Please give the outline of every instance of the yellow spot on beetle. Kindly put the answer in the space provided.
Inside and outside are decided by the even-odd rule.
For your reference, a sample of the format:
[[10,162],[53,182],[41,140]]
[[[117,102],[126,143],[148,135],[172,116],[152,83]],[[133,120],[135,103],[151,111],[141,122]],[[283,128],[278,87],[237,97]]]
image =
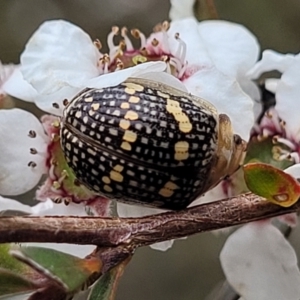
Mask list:
[[192,127],[192,125],[188,117],[185,112],[183,112],[179,102],[171,99],[167,99],[167,103],[166,107],[167,111],[173,115],[175,119],[179,124],[179,130],[182,132],[187,133],[191,131]]
[[125,130],[129,128],[130,126],[130,121],[122,119],[121,118],[119,125],[121,128]]
[[135,142],[137,138],[137,134],[135,132],[128,130],[127,129],[124,133],[123,140],[133,143],[131,142]]
[[178,186],[174,183],[170,181],[169,181],[165,184],[165,188],[172,189],[170,190],[179,189],[179,186]]
[[110,178],[115,181],[120,182],[124,181],[123,180],[123,175],[120,174],[120,173],[113,170],[110,172]]
[[157,95],[163,98],[168,98],[171,96],[168,94],[166,94],[159,91],[157,91]]
[[131,96],[129,99],[129,102],[132,103],[138,103],[140,101],[140,97],[135,96]]
[[110,184],[111,181],[109,177],[105,176],[103,176],[102,179],[103,182],[107,184]]
[[120,165],[116,165],[113,169],[118,172],[122,172],[124,168],[124,166]]
[[93,102],[93,97],[88,97],[84,99],[84,102]]
[[[124,82],[123,85],[131,89],[136,91],[134,92],[141,92],[145,89],[144,88],[142,85],[130,82]],[[126,93],[126,88],[125,91]]]
[[132,95],[135,94],[136,90],[135,89],[126,87],[125,89],[125,93]]
[[125,114],[124,118],[126,119],[133,120],[137,120],[138,118],[138,114],[134,111],[130,110]]
[[160,188],[159,194],[164,197],[171,197],[173,195],[174,191],[166,188],[162,188],[161,190]]
[[104,187],[103,187],[106,192],[112,192],[112,188],[108,185],[104,185]]
[[82,114],[82,112],[81,111],[77,111],[75,115],[76,118],[81,118]]
[[122,105],[120,107],[123,109],[128,109],[130,106],[128,102],[124,102],[120,104]]
[[175,144],[175,154],[174,159],[179,161],[187,159],[189,155],[188,151],[189,149],[189,143],[185,141],[180,141]]
[[93,111],[97,111],[100,107],[100,103],[93,103],[91,106],[91,107]]
[[127,142],[122,142],[121,147],[123,149],[129,151],[132,149],[131,145]]
[[170,181],[168,181],[164,186],[164,187],[160,189],[159,194],[164,197],[171,197],[173,194],[175,189],[177,189],[181,188],[174,183]]

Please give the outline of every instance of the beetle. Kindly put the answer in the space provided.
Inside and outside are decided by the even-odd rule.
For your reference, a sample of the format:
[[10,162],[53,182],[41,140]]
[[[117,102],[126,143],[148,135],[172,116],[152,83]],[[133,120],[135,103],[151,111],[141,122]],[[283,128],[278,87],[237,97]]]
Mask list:
[[101,88],[87,88],[74,97],[64,109],[60,131],[61,145],[68,164],[74,172],[79,181],[93,191],[108,198],[131,204],[139,204],[155,207],[176,210],[185,208],[194,200],[216,185],[223,179],[236,171],[243,161],[246,149],[246,142],[233,132],[231,122],[227,115],[219,113],[212,104],[200,98],[162,83],[140,78],[129,78],[116,86]]

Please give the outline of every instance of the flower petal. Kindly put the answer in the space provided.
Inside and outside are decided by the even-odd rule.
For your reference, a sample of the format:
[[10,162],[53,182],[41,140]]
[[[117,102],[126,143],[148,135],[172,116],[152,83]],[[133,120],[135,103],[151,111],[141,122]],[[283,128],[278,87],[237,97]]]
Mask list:
[[235,77],[239,75],[243,75],[254,65],[258,58],[259,54],[259,45],[255,36],[247,29],[241,25],[225,21],[201,21],[198,26],[199,33],[209,55],[218,70],[230,76]]
[[33,102],[35,97],[37,96],[37,92],[36,91],[28,82],[24,80],[19,66],[13,71],[13,72],[7,81],[3,84],[2,89],[8,94],[19,99],[26,101]]
[[300,91],[300,55],[294,56],[293,63],[285,71],[282,75],[281,79],[278,83],[276,93],[276,103],[275,108],[280,118],[286,121],[286,127],[287,135],[292,136],[299,142],[300,138],[300,121],[299,114],[294,112],[300,111],[300,103],[299,99]]
[[300,164],[297,164],[293,165],[285,169],[284,172],[289,174],[296,178],[297,179],[299,179],[300,177]]
[[185,86],[180,80],[173,76],[167,73],[163,72],[150,72],[152,73],[147,73],[139,75],[139,78],[143,78],[162,83],[185,92],[188,92],[186,87]]
[[294,59],[295,55],[291,54],[281,54],[276,52],[272,50],[265,50],[263,53],[262,58],[252,69],[248,71],[247,75],[248,77],[253,79],[257,79],[262,73],[267,72],[274,70],[277,70],[282,73],[293,64]]
[[[58,116],[62,116],[64,107],[63,100],[66,99],[70,100],[74,98],[81,90],[80,88],[77,88],[66,86],[55,92],[51,94],[42,94],[35,98],[35,104],[42,110],[48,113]],[[59,108],[54,108],[53,103],[57,103],[59,106]]]
[[12,211],[19,211],[21,212],[35,215],[39,215],[39,214],[52,208],[53,207],[53,203],[50,199],[44,202],[40,202],[34,206],[31,206],[23,204],[18,201],[12,199],[6,198],[0,196],[0,212],[11,210]]
[[291,246],[278,229],[273,226],[267,221],[247,224],[232,234],[227,240],[222,251],[220,256],[222,267],[228,281],[232,285],[239,295],[248,300],[270,300],[280,300],[284,299],[295,300],[299,300],[300,290],[300,273],[297,264],[296,254]]
[[172,21],[186,18],[191,17],[195,16],[194,15],[193,7],[194,7],[195,0],[171,0],[171,9],[170,7],[169,17]]
[[125,80],[130,77],[138,77],[143,74],[151,72],[163,72],[166,68],[166,64],[163,62],[148,62],[144,63],[118,71],[111,73],[99,76],[91,79],[85,80],[82,87],[97,88],[102,88],[111,86],[115,86],[119,84]]
[[87,79],[92,78],[98,75],[97,63],[100,57],[100,53],[94,45],[88,34],[78,27],[66,21],[60,20],[52,20],[43,23],[32,36],[28,42],[24,51],[21,56],[21,70],[25,79],[40,93],[45,94],[53,93],[66,86],[81,87],[83,81]]
[[200,97],[210,102],[215,105],[219,113],[225,113],[230,117],[233,127],[235,133],[240,135],[244,140],[248,141],[250,131],[254,123],[253,103],[250,97],[244,93],[235,79],[229,77],[218,71],[215,67],[201,69],[183,82],[191,93]]
[[[0,110],[0,167],[1,172],[0,179],[0,194],[9,195],[17,195],[25,192],[36,186],[41,177],[46,171],[47,147],[47,143],[48,139],[44,132],[41,124],[35,116],[25,111],[18,109],[13,109],[9,110]],[[36,133],[36,137],[32,138],[28,136],[30,130],[34,130]],[[30,153],[30,148],[34,148],[39,152],[34,155]],[[34,161],[36,165],[35,167],[29,167],[28,164],[30,161]]]

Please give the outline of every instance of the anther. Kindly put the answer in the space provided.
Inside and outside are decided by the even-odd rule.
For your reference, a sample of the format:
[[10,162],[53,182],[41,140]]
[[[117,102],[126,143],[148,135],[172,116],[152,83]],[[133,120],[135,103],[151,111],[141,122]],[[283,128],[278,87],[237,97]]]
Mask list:
[[52,198],[51,200],[55,203],[59,204],[62,203],[62,198],[58,196],[59,197]]
[[53,126],[51,127],[58,128],[60,127],[60,123],[59,120],[54,120],[56,121],[53,121],[51,125]]
[[72,201],[70,197],[66,197],[62,200],[64,200],[64,203],[67,207],[71,202]]
[[52,103],[52,105],[55,109],[59,109],[59,104],[57,103]]
[[168,21],[164,21],[162,24],[162,28],[164,31],[168,31],[170,27],[170,23]]
[[281,127],[284,128],[286,124],[286,122],[282,120],[279,121],[281,122],[279,122]]
[[68,99],[64,99],[62,103],[63,103],[64,106],[67,106],[69,103]]
[[146,56],[150,55],[149,54],[146,48],[147,47],[144,47],[140,49],[140,51],[141,55]]
[[156,47],[159,43],[159,42],[155,37],[151,42],[152,46]]
[[134,38],[139,39],[140,39],[140,37],[141,35],[139,30],[137,29],[132,29],[131,32],[131,34]]
[[29,168],[30,167],[35,168],[37,165],[35,162],[31,161],[28,163]]
[[176,38],[174,39],[179,39],[179,35],[180,36],[178,32],[176,33],[175,33],[174,37]]
[[97,38],[94,42],[94,45],[98,48],[96,49],[101,50],[102,46],[102,44],[100,40],[98,39]]
[[33,154],[37,154],[37,150],[34,148],[30,148],[30,153]]
[[31,138],[35,138],[36,136],[36,132],[34,130],[30,130],[28,136]]

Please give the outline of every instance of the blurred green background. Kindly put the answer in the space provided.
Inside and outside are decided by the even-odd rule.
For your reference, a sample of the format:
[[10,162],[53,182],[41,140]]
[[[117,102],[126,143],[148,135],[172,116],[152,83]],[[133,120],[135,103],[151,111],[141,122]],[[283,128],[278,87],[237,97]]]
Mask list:
[[[106,37],[113,25],[126,26],[130,28],[138,28],[146,34],[150,33],[155,24],[168,19],[169,1],[153,0],[114,0],[108,1],[98,0],[0,0],[0,58],[3,63],[18,63],[20,55],[29,37],[44,20],[62,18],[77,24],[90,34],[93,39],[99,38],[105,47]],[[164,252],[155,251],[148,248],[138,250],[125,272],[118,290],[117,300],[161,300],[165,299],[180,300],[201,300],[205,298],[217,283],[223,279],[218,256],[227,235],[220,233],[216,234],[208,233],[191,237],[186,240],[177,241],[171,250]],[[263,49],[269,48],[281,52],[299,53],[300,47],[300,0],[294,0],[285,1],[279,0],[252,1],[240,0],[218,0],[216,4],[221,18],[227,20],[240,23],[249,28],[257,37]],[[300,245],[298,240],[299,230],[292,232],[291,240],[299,256],[300,252]]]

